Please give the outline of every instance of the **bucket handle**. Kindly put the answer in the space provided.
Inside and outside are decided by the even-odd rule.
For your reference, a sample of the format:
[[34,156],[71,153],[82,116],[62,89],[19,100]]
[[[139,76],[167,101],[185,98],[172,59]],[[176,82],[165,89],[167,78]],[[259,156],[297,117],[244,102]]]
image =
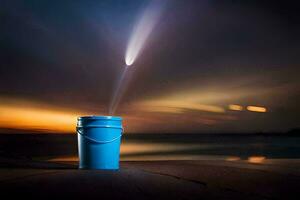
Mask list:
[[118,136],[115,138],[111,140],[103,141],[96,140],[83,134],[80,130],[82,127],[76,127],[77,133],[84,137],[85,138],[95,143],[103,144],[108,143],[110,143],[120,138],[123,134],[123,128],[121,128],[122,130],[120,136]]

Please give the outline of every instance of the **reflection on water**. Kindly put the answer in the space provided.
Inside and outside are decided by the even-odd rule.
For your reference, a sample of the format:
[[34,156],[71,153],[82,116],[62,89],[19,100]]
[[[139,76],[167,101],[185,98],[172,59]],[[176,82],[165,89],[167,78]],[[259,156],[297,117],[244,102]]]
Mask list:
[[228,156],[230,157],[226,158],[226,161],[237,161],[241,160],[241,158],[236,156]]
[[[122,142],[121,149],[121,160],[131,161],[138,160],[220,160],[232,162],[244,162],[254,164],[265,164],[275,159],[296,159],[300,158],[300,137],[278,136],[240,135],[204,135],[182,134],[180,135],[126,135]],[[51,161],[78,161],[76,154],[69,156],[63,156],[65,155],[50,158]]]
[[252,156],[250,157],[249,157],[247,161],[250,163],[258,164],[263,163],[265,163],[263,162],[267,159],[266,158],[265,156]]

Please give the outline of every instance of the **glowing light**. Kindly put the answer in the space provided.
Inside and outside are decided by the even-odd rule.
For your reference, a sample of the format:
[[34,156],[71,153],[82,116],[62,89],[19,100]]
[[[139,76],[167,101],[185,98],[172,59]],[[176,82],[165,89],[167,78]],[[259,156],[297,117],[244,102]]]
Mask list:
[[[166,113],[168,110],[172,112],[174,111],[181,112],[182,112],[182,109],[186,109],[198,111],[202,111],[218,113],[224,113],[225,111],[225,109],[219,106],[209,105],[184,101],[168,100],[155,100],[151,101],[145,101],[139,104],[140,108],[151,106],[154,112],[158,110],[163,107],[168,108],[168,109],[165,109]],[[153,109],[155,106],[156,108],[157,109]],[[170,108],[173,108],[172,111]]]
[[119,104],[124,93],[127,88],[127,85],[130,78],[128,75],[128,69],[127,65],[124,69],[123,73],[122,73],[120,78],[117,84],[113,94],[111,102],[109,108],[109,114],[113,116]]
[[253,112],[267,112],[267,109],[265,107],[251,106],[247,106],[247,110]]
[[243,107],[239,105],[232,104],[227,107],[231,110],[238,111],[242,111],[243,109]]
[[154,28],[160,18],[163,6],[162,1],[154,0],[153,0],[145,10],[142,16],[135,26],[127,47],[125,58],[125,62],[127,66],[129,66],[133,64],[133,63],[141,52],[145,45],[145,44]]
[[6,105],[0,105],[0,128],[18,129],[25,130],[35,130],[41,132],[55,132],[60,133],[75,132],[76,120],[80,113],[65,112],[49,108],[45,108],[45,109],[30,107]]
[[266,157],[262,156],[252,156],[248,158],[248,162],[251,163],[260,164],[258,163],[263,163],[265,161]]

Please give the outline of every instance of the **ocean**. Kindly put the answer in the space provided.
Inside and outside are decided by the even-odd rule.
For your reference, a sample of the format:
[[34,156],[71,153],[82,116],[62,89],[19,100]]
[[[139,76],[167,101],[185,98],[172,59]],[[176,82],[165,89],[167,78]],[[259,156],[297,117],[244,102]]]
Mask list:
[[[243,160],[254,163],[259,163],[269,159],[300,159],[300,135],[266,134],[174,134],[125,134],[122,139],[121,152],[121,160],[127,160],[131,161],[138,160],[223,160],[232,161]],[[0,134],[0,157],[39,159],[54,161],[77,161],[77,136],[74,134]]]

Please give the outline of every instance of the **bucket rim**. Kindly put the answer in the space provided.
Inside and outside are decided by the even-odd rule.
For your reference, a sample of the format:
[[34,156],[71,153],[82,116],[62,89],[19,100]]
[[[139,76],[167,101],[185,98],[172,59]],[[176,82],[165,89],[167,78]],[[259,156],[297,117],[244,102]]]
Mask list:
[[89,116],[82,116],[78,117],[78,120],[85,119],[95,119],[95,120],[99,119],[103,119],[108,120],[106,119],[111,120],[122,120],[122,117],[118,116],[98,116],[93,115]]

